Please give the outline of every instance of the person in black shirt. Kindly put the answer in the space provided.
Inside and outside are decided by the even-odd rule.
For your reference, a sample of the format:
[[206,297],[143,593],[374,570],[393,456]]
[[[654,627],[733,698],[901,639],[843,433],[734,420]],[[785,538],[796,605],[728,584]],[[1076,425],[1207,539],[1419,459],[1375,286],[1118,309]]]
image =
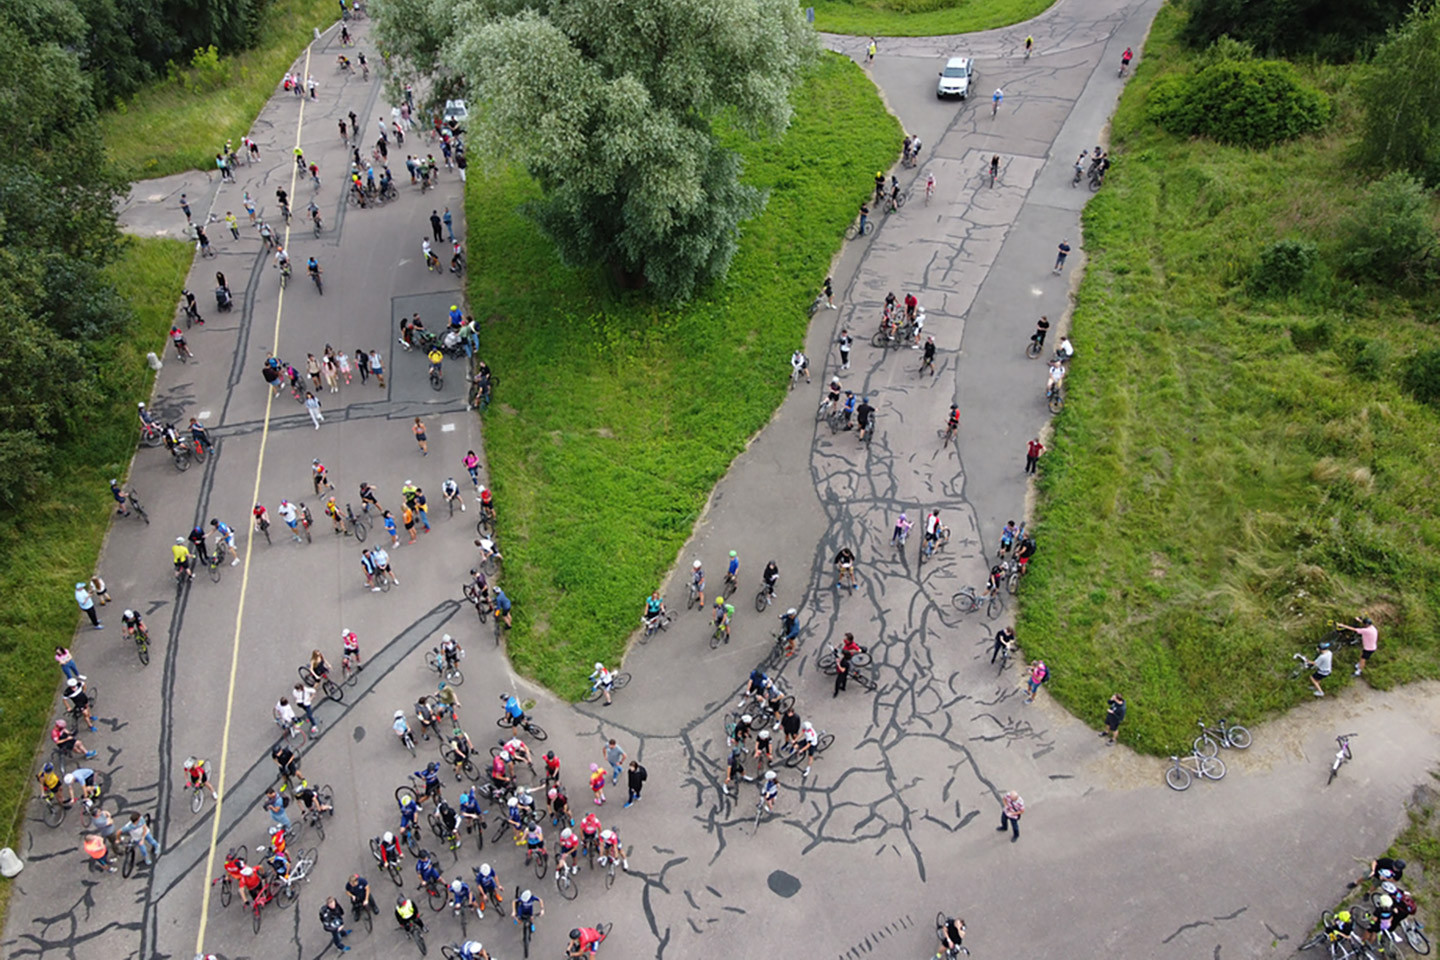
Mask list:
[[856,410],[856,417],[859,428],[859,437],[862,442],[866,440],[872,425],[872,416],[875,410],[866,396]]
[[831,698],[838,697],[839,693],[845,690],[851,666],[852,656],[848,651],[842,651],[840,658],[836,661],[836,669],[834,690]]
[[373,914],[378,914],[379,910],[378,905],[373,899],[366,879],[355,873],[344,888],[350,900],[354,918],[358,920],[363,910],[369,909]]
[[1005,627],[996,633],[992,650],[992,655],[990,663],[994,664],[1002,649],[1008,646],[1013,649],[1015,634],[1013,628]]
[[922,362],[918,372],[923,374],[926,368],[929,368],[931,375],[935,375],[934,361],[936,352],[936,346],[933,336],[927,336],[923,349]]
[[847,546],[843,546],[837,553],[834,560],[837,576],[837,584],[842,586],[847,585],[853,590],[857,587],[854,571],[855,557],[852,550]]
[[781,728],[784,735],[784,746],[793,750],[800,730],[801,721],[793,706],[788,707],[781,720]]

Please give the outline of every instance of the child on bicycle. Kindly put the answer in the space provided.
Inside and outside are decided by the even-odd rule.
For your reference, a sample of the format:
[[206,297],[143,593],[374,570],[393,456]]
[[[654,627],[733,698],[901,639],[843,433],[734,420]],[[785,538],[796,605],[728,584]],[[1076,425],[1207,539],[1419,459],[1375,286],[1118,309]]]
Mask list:
[[193,789],[203,787],[208,789],[213,799],[218,799],[218,795],[214,788],[209,785],[208,776],[208,761],[190,756],[184,762],[183,767],[189,788]]

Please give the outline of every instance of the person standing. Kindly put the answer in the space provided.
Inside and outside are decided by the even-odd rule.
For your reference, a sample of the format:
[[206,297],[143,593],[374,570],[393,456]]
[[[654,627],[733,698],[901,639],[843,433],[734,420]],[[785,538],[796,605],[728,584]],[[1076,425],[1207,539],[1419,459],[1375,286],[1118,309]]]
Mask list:
[[1033,703],[1039,687],[1048,680],[1048,668],[1043,660],[1038,660],[1032,665],[1027,682],[1027,696],[1024,703]]
[[1000,824],[997,828],[997,832],[1003,832],[1008,829],[1012,830],[1011,843],[1017,842],[1019,838],[1018,823],[1025,809],[1023,800],[1016,791],[1011,790],[1002,796],[1002,815]]
[[1359,660],[1354,668],[1353,675],[1357,677],[1361,675],[1370,658],[1378,648],[1378,630],[1369,616],[1360,617],[1361,626],[1357,627],[1337,622],[1335,626],[1339,629],[1347,630],[1359,635],[1361,642],[1362,649]]
[[68,679],[81,677],[77,666],[74,662],[69,650],[61,646],[56,646],[54,656],[62,671],[64,678]]
[[94,601],[85,582],[76,582],[74,596],[79,607],[88,617],[94,629],[103,629],[103,624],[99,620]]
[[238,220],[232,211],[227,211],[224,218],[234,240],[240,240]]
[[342,938],[352,932],[344,927],[344,912],[335,897],[327,897],[325,904],[319,909],[319,917],[322,927],[331,935],[333,944],[338,951],[343,952],[351,950],[350,946],[344,943]]
[[628,798],[624,806],[627,808],[640,799],[644,783],[648,777],[646,769],[636,761],[632,760],[629,765],[627,777],[628,793]]
[[315,692],[314,688],[305,683],[298,682],[293,686],[292,695],[294,704],[302,710],[311,727],[311,736],[318,733],[318,722],[313,713],[313,703]]
[[428,456],[427,436],[425,427],[421,418],[417,416],[414,420],[412,428],[412,432],[423,455]]
[[850,366],[850,354],[853,342],[853,339],[846,328],[842,328],[837,341],[839,348],[841,363],[841,370],[848,370]]
[[289,828],[292,822],[285,809],[287,801],[279,795],[273,787],[267,789],[264,797],[263,808],[270,816],[274,823],[284,828]]
[[314,425],[314,429],[318,430],[321,424],[324,420],[320,402],[312,392],[307,391],[304,403],[307,411]]
[[875,38],[872,36],[869,41],[866,51],[866,60],[867,66],[872,65],[877,52],[877,44]]
[[1024,472],[1028,475],[1036,473],[1036,466],[1038,460],[1045,450],[1045,446],[1041,442],[1037,436],[1027,443],[1027,449],[1025,469]]
[[370,373],[370,359],[368,351],[362,349],[358,349],[354,352],[356,367],[363,385],[367,384]]
[[1105,729],[1100,736],[1107,738],[1110,746],[1115,745],[1118,728],[1125,717],[1126,711],[1126,704],[1124,698],[1117,693],[1112,695],[1108,702],[1105,720]]
[[847,650],[843,650],[836,663],[835,683],[832,698],[838,697],[839,693],[845,691],[852,662],[852,654]]
[[384,373],[381,355],[378,350],[374,350],[369,353],[369,366],[370,372],[376,377],[378,386],[383,390],[385,386]]
[[453,228],[453,217],[447,205],[443,212],[442,220],[450,242],[455,242],[456,238]]
[[182,192],[179,199],[179,204],[187,219],[187,224],[192,222],[192,213],[186,194]]
[[619,747],[615,738],[610,738],[604,750],[605,759],[611,769],[612,777],[612,784],[618,784],[618,780],[628,756],[623,749]]
[[442,242],[442,221],[437,211],[432,209],[430,220],[434,242],[438,244]]
[[160,852],[160,847],[149,827],[148,818],[143,818],[141,814],[137,812],[130,815],[129,822],[121,831],[127,835],[133,845],[141,851],[144,861],[147,866],[152,863],[152,854],[157,857]]
[[928,367],[932,377],[936,374],[934,363],[936,351],[936,344],[933,336],[927,336],[926,341],[924,345],[921,364],[918,372],[922,375]]
[[1062,272],[1067,257],[1072,249],[1068,243],[1068,238],[1063,238],[1058,246],[1057,257],[1052,273],[1058,274]]

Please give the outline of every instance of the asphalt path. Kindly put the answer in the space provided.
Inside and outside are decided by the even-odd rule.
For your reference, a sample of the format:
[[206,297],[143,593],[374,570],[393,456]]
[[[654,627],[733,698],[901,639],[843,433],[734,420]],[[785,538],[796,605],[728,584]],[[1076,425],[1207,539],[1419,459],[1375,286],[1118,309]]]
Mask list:
[[[614,922],[607,956],[766,956],[797,945],[805,957],[933,954],[936,911],[964,916],[976,955],[1212,957],[1288,952],[1357,867],[1405,823],[1403,804],[1440,748],[1436,701],[1429,687],[1321,701],[1261,729],[1248,754],[1226,753],[1230,776],[1177,794],[1163,786],[1164,763],[1103,745],[1092,729],[1046,700],[1024,704],[1018,665],[1001,674],[988,661],[988,636],[1012,614],[959,616],[949,596],[983,577],[985,548],[1024,506],[1023,443],[1045,427],[1043,366],[1022,354],[1038,313],[1060,322],[1084,261],[1077,219],[1087,194],[1069,187],[1070,159],[1102,133],[1121,86],[1113,71],[1124,46],[1139,47],[1157,5],[1065,0],[1035,22],[971,37],[882,40],[873,75],[892,110],[927,144],[918,169],[901,173],[912,202],[841,252],[835,267],[838,310],[819,313],[807,339],[816,382],[794,392],[721,483],[666,589],[676,622],[625,659],[634,680],[610,705],[561,706],[511,673],[489,630],[459,598],[460,579],[473,560],[474,511],[446,516],[437,490],[483,440],[453,376],[432,393],[420,356],[392,354],[399,317],[415,311],[438,322],[459,283],[426,273],[418,257],[430,210],[448,203],[461,227],[461,185],[452,174],[423,199],[402,180],[400,201],[372,212],[341,208],[333,174],[344,162],[335,120],[353,108],[373,140],[380,85],[332,76],[338,41],[331,30],[312,49],[320,97],[304,106],[277,94],[256,125],[264,159],[229,187],[195,173],[136,186],[123,218],[134,232],[179,233],[178,193],[223,217],[247,188],[271,209],[275,184],[290,185],[295,137],[322,165],[326,235],[294,237],[295,263],[318,250],[327,282],[323,299],[300,278],[283,294],[252,230],[209,229],[219,257],[197,262],[190,283],[199,291],[223,268],[241,303],[190,336],[197,364],[165,363],[154,404],[171,416],[203,415],[219,439],[218,457],[178,475],[157,451],[141,450],[133,473],[154,522],[116,521],[101,562],[118,604],[143,610],[156,643],[152,663],[143,669],[120,638],[113,606],[104,632],[80,631],[76,659],[104,692],[93,745],[117,807],[155,813],[165,854],[130,880],[85,871],[74,814],[58,831],[27,819],[4,945],[7,956],[259,956],[317,957],[331,948],[315,912],[357,869],[394,895],[368,863],[367,840],[395,824],[393,790],[418,765],[391,738],[388,718],[435,684],[422,656],[448,631],[467,644],[461,718],[483,748],[503,691],[535,699],[578,815],[592,809],[583,780],[611,736],[651,774],[642,801],[623,810],[623,783],[598,813],[622,832],[630,866],[609,889],[586,868],[573,903],[523,871],[508,841],[441,857],[448,877],[488,859],[512,896],[528,882],[547,903],[533,949],[553,957],[575,923]],[[331,784],[338,803],[317,863],[296,908],[268,908],[260,935],[236,905],[224,910],[208,890],[227,846],[262,843],[268,823],[258,799],[272,781],[270,708],[314,646],[338,662],[341,628],[358,632],[367,666],[341,703],[325,703],[303,767],[312,782]],[[409,479],[431,495],[433,532],[390,552],[402,585],[381,595],[364,588],[355,544],[318,522],[312,544],[244,538],[241,565],[177,592],[169,575],[168,543],[213,515],[242,528],[252,502],[314,501],[308,478],[312,458],[326,462],[344,503],[368,480],[389,505]],[[801,650],[772,670],[807,719],[836,738],[808,778],[783,768],[776,813],[757,825],[753,785],[723,794],[726,718],[750,669],[769,660],[776,615],[791,604],[802,609]],[[317,431],[288,394],[268,402],[258,368],[270,348],[291,359],[329,344],[382,351],[388,380],[324,395],[326,421]],[[869,447],[814,421],[822,381],[838,363],[832,342],[843,324],[858,341],[844,383],[874,398],[881,427]],[[868,346],[886,291],[917,292],[940,348],[936,376],[918,376],[919,353]],[[733,640],[711,651],[704,614],[683,609],[690,559],[703,558],[713,588],[732,548],[743,560]],[[878,690],[834,691],[815,658],[848,630],[873,649]],[[917,521],[936,506],[953,531],[949,547],[921,565],[918,535],[895,551],[888,532],[901,509]],[[208,756],[224,786],[223,806],[192,815],[178,779],[185,754]],[[937,103],[933,75],[954,52],[977,57],[979,99]],[[401,956],[411,949],[386,916],[348,938],[358,956]],[[1000,795],[1015,788],[1028,804],[1018,844],[997,832]],[[477,934],[497,958],[519,955],[517,928],[488,918]],[[759,614],[752,603],[761,567],[773,557],[782,568],[778,604]],[[859,589],[837,591],[829,562],[842,544],[859,555]],[[1324,787],[1334,734],[1358,730],[1355,761]],[[952,401],[964,412],[958,447],[941,448],[939,431]],[[461,934],[450,916],[431,917],[431,952]],[[1063,275],[1050,271],[1060,237],[1076,247]],[[424,416],[431,452],[421,457],[408,425]],[[832,46],[863,60],[862,39],[828,38]],[[992,153],[1003,157],[995,188],[979,176]],[[994,119],[985,98],[998,85],[1006,98]],[[932,171],[940,188],[926,205],[922,185]],[[1020,52],[1027,32],[1038,42],[1029,61]]]

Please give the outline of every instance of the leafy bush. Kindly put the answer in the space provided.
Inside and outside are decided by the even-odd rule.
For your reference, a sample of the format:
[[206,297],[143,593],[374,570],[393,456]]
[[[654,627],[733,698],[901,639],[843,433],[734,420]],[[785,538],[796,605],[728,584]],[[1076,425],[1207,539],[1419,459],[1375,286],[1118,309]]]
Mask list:
[[1353,276],[1376,281],[1416,282],[1434,277],[1437,237],[1429,198],[1422,183],[1410,174],[1395,172],[1370,185],[1341,226],[1342,264]]
[[1364,379],[1375,380],[1384,374],[1392,356],[1392,347],[1388,341],[1376,338],[1356,337],[1347,340],[1343,345],[1343,359],[1351,372]]
[[1402,375],[1402,381],[1406,389],[1419,401],[1440,407],[1440,348],[1432,348],[1419,352],[1411,357],[1405,365]]
[[1313,267],[1317,257],[1317,248],[1313,243],[1288,239],[1273,242],[1262,251],[1251,272],[1248,285],[1254,293],[1261,295],[1283,294],[1292,292],[1298,289]]
[[1233,145],[1263,147],[1306,134],[1321,127],[1330,117],[1331,103],[1322,93],[1302,83],[1291,65],[1277,61],[1220,59],[1192,74],[1165,77],[1153,87],[1147,105],[1147,117],[1169,131],[1181,136],[1202,136]]

